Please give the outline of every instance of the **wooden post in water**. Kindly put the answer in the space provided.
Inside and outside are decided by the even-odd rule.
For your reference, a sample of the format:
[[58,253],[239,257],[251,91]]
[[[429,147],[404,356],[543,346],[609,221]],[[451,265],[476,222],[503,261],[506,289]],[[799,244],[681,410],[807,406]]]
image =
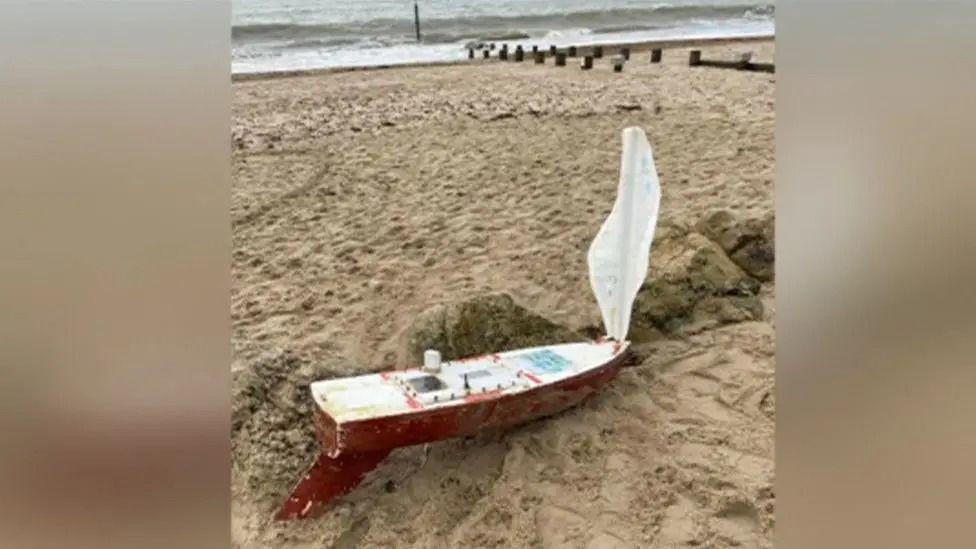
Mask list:
[[555,55],[555,66],[566,66],[566,53],[561,51],[557,51]]
[[554,45],[550,45],[549,50],[549,55],[551,56],[555,56],[557,52],[557,47]]
[[415,0],[414,6],[415,20],[415,26],[416,38],[417,42],[421,42],[421,36],[419,16],[419,9],[418,4]]
[[567,49],[567,53],[568,57],[576,57],[577,55],[577,47],[575,46],[569,46]]
[[540,51],[536,51],[534,54],[534,58],[535,64],[544,64],[545,62],[545,53]]
[[697,66],[701,64],[701,50],[691,50],[689,56],[689,66]]
[[489,59],[490,55],[490,51],[488,49],[484,49],[483,52],[483,58],[485,59]]
[[515,50],[514,53],[514,61],[517,62],[522,62],[524,58],[524,51],[521,45],[517,45]]
[[468,48],[469,55],[468,56],[469,59],[474,59],[475,56],[473,48]]
[[593,57],[590,55],[586,55],[581,58],[581,62],[580,66],[581,70],[588,70],[592,69],[593,63]]
[[658,48],[651,49],[651,58],[650,63],[659,63],[662,58],[662,49]]
[[620,48],[619,53],[623,58],[625,60],[629,60],[630,56],[630,48],[626,47],[622,47],[624,48]]
[[538,45],[533,45],[532,47],[532,51],[533,55],[537,53],[539,51],[538,49]]
[[508,56],[508,49],[507,44],[503,44],[499,51],[498,56],[499,60],[507,60]]
[[602,58],[603,56],[603,50],[602,46],[596,45],[598,46],[594,46],[592,52],[593,52],[593,56],[595,59]]

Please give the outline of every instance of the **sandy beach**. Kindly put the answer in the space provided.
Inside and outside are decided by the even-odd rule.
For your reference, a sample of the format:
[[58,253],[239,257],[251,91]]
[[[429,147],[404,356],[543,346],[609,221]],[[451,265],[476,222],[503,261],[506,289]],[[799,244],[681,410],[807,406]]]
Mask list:
[[[502,291],[527,310],[583,334],[602,329],[587,277],[586,250],[613,203],[619,173],[620,133],[625,126],[642,126],[651,142],[663,190],[661,224],[693,228],[710,212],[723,208],[742,218],[770,218],[773,208],[775,74],[688,67],[688,48],[665,49],[662,64],[650,64],[647,51],[634,54],[622,73],[613,73],[606,57],[584,72],[573,58],[565,67],[481,60],[463,64],[341,72],[240,81],[233,84],[232,156],[234,412],[233,539],[238,547],[758,547],[771,548],[774,525],[773,460],[774,286],[768,279],[761,284],[762,313],[757,319],[719,324],[695,323],[677,331],[643,330],[634,336],[638,362],[582,406],[511,431],[440,443],[398,450],[367,482],[317,520],[274,524],[270,515],[316,451],[303,417],[310,416],[303,394],[307,380],[407,366],[405,338],[413,320],[429,307]],[[727,59],[750,50],[754,61],[773,61],[774,43],[765,41],[703,47],[703,57]]]

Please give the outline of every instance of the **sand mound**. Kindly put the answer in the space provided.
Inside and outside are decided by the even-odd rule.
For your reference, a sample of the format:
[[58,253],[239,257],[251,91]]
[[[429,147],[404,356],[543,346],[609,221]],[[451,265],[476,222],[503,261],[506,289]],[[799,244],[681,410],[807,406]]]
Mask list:
[[583,336],[563,326],[558,325],[516,304],[510,295],[503,293],[494,293],[454,303],[435,305],[418,316],[409,329],[406,346],[407,359],[414,364],[422,362],[423,352],[427,349],[438,349],[446,360],[533,346],[584,340]]
[[759,217],[750,217],[742,219],[728,209],[719,209],[706,214],[696,226],[697,231],[714,241],[724,250],[735,263],[751,275],[763,281],[772,281],[774,274],[774,217],[772,213]]
[[760,282],[748,274],[734,262],[717,243],[696,232],[674,223],[666,223],[657,233],[653,247],[649,278],[639,292],[634,307],[633,322],[648,325],[665,332],[673,332],[685,326],[709,327],[734,322],[761,319],[763,309],[760,297]]
[[313,404],[308,387],[311,381],[354,374],[353,368],[345,365],[318,365],[302,360],[288,352],[276,352],[253,362],[247,367],[233,372],[232,391],[232,473],[235,478],[233,485],[244,488],[235,498],[244,498],[260,507],[264,515],[269,516],[282,501],[297,480],[318,453],[318,443],[315,437],[313,423]]

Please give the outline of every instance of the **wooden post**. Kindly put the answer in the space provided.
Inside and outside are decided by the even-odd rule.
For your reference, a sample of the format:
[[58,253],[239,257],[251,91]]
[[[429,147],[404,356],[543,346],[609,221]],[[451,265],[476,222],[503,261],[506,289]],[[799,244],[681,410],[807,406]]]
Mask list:
[[568,57],[576,57],[577,55],[577,47],[575,46],[569,46],[567,52]]
[[483,58],[485,59],[489,59],[490,55],[490,51],[488,49],[484,49],[483,52]]
[[566,53],[561,51],[557,51],[555,55],[555,66],[566,66]]
[[514,61],[517,62],[522,62],[524,58],[524,51],[521,45],[517,45],[515,50],[514,53]]
[[503,44],[498,53],[498,58],[501,60],[507,60],[508,56],[508,53],[507,44]]
[[588,70],[592,69],[593,63],[593,57],[590,55],[586,55],[581,58],[580,66],[581,70]]
[[469,48],[468,51],[469,53],[468,58],[470,59],[474,59],[475,57],[474,49],[473,48]]
[[533,55],[537,53],[539,51],[538,49],[538,45],[533,45],[532,47],[532,51]]
[[617,55],[612,57],[613,69],[614,72],[622,72],[625,59],[624,59],[622,55]]
[[622,56],[624,60],[629,60],[630,56],[630,49],[627,47],[623,47],[625,48],[620,48],[619,54]]
[[697,66],[701,64],[701,50],[691,50],[689,56],[689,66]]
[[[709,60],[701,59],[699,52],[693,52],[689,60],[689,64],[693,66],[724,68],[742,70],[768,72],[775,73],[775,66],[771,63],[754,63],[748,60],[752,58],[740,57],[739,59],[730,61],[724,60]],[[697,58],[693,55],[698,53]]]
[[493,42],[489,44],[489,50],[494,50],[496,48],[496,44]]
[[421,36],[419,16],[419,8],[416,0],[414,4],[415,22],[415,26],[416,38],[417,42],[421,42]]
[[534,58],[535,64],[544,64],[545,62],[545,53],[540,51],[536,51],[534,54]]
[[549,55],[551,56],[555,56],[557,52],[557,47],[554,45],[550,45],[549,50]]
[[651,63],[659,63],[662,58],[662,49],[658,48],[654,48],[651,52]]
[[603,50],[602,46],[594,46],[593,49],[593,56],[596,60],[603,57]]

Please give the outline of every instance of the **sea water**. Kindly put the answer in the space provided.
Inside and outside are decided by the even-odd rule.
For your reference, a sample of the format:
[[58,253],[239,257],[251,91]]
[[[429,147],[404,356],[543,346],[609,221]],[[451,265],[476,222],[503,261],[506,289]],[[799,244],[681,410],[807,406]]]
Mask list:
[[466,47],[473,43],[496,41],[544,47],[668,39],[773,35],[774,29],[774,7],[772,2],[734,0],[418,0],[422,40],[416,41],[413,0],[232,0],[232,72],[239,73],[457,60],[467,58]]

